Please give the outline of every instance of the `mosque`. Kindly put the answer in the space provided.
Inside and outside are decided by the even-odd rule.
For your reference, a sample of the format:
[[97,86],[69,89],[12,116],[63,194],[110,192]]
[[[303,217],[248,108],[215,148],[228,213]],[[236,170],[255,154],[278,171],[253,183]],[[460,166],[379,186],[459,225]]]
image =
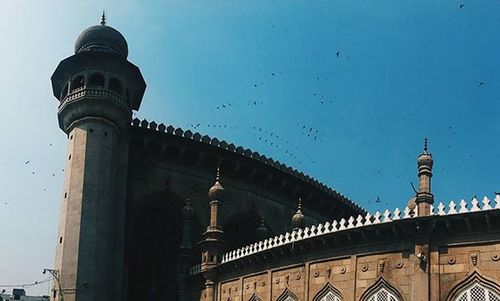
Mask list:
[[59,63],[51,78],[54,97],[59,101],[58,112],[59,127],[67,134],[68,144],[55,262],[52,300],[71,301],[112,300],[261,301],[417,301],[500,301],[500,196],[436,204],[431,189],[433,159],[426,143],[417,161],[419,183],[416,195],[400,209],[369,213],[341,194],[307,175],[261,154],[231,143],[188,130],[132,118],[132,112],[139,110],[147,86],[139,68],[128,60],[128,44],[121,33],[107,24],[103,15],[101,23],[85,29],[76,40],[73,54]]

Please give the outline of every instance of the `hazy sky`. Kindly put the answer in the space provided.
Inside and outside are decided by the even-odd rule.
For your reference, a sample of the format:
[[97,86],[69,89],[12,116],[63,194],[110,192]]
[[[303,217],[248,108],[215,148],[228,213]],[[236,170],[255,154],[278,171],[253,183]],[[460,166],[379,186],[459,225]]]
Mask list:
[[[148,86],[138,117],[192,129],[198,124],[197,131],[247,147],[278,160],[310,175],[342,193],[370,211],[404,206],[413,193],[409,182],[416,182],[416,156],[421,152],[423,138],[428,136],[435,161],[433,189],[437,201],[484,196],[500,190],[500,71],[500,2],[496,0],[462,1],[431,0],[411,1],[401,0],[251,1],[81,1],[2,0],[0,4],[0,110],[1,114],[0,141],[0,285],[34,282],[43,278],[42,269],[53,267],[67,139],[57,124],[57,100],[52,96],[50,76],[60,60],[73,54],[74,41],[82,29],[98,23],[102,8],[107,10],[109,24],[123,33],[129,44],[129,60],[140,67]],[[28,294],[48,294],[47,284],[28,289]]]

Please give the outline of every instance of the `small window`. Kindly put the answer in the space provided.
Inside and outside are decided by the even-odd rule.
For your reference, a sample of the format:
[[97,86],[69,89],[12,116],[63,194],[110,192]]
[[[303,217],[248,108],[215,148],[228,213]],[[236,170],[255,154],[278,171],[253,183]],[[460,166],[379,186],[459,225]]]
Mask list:
[[85,83],[85,79],[83,75],[77,75],[73,80],[71,84],[71,87],[72,91],[73,91],[80,88],[84,87]]
[[93,73],[89,78],[89,82],[88,84],[89,86],[98,87],[104,87],[105,79],[103,75],[99,73]]
[[109,89],[119,94],[123,93],[122,92],[122,89],[121,82],[116,78],[111,78],[109,84]]

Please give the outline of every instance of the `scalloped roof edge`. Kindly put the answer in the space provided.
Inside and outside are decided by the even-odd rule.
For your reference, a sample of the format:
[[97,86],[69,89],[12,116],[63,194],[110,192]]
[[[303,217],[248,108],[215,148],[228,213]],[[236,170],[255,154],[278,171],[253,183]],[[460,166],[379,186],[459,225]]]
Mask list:
[[185,138],[207,144],[232,152],[254,159],[263,163],[269,165],[298,178],[331,195],[342,200],[345,204],[354,209],[363,213],[367,211],[342,194],[324,184],[308,175],[284,164],[250,149],[240,146],[236,146],[232,143],[229,143],[224,140],[220,140],[216,138],[212,138],[207,135],[202,135],[197,132],[193,133],[190,129],[185,131],[180,127],[176,128],[171,125],[167,126],[162,123],[159,124],[154,121],[148,122],[146,119],[140,120],[136,118],[132,120],[131,125],[137,127],[151,130]]

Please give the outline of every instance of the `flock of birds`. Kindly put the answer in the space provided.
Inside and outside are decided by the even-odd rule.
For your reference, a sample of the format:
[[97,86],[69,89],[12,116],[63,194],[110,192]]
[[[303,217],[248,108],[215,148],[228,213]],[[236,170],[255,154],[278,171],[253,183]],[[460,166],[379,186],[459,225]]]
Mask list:
[[[255,137],[258,142],[265,147],[264,151],[281,151],[281,156],[289,159],[296,165],[301,166],[306,163],[311,164],[317,164],[316,160],[299,145],[293,142],[297,137],[290,137],[284,134],[281,134],[274,130],[270,130],[261,126],[253,125],[234,125],[226,123],[205,122],[187,123],[186,128],[191,130],[222,129],[238,131],[243,130]],[[251,107],[265,110],[266,104],[263,100],[253,99],[249,99],[237,101],[226,101],[216,104],[212,111],[225,111]],[[308,141],[308,143],[319,143],[323,142],[325,138],[322,130],[313,126],[304,124],[296,124],[296,130],[291,132],[299,135],[302,140]],[[314,102],[323,105],[333,104],[335,102],[331,98],[318,91],[311,92]],[[339,49],[334,52],[333,57],[339,60],[343,58],[350,60],[350,56],[348,56]],[[278,79],[284,72],[274,71],[266,74],[266,79]],[[258,89],[265,86],[265,81],[254,81],[249,88]],[[317,75],[313,78],[317,81],[327,81],[329,77]],[[457,133],[454,127],[450,124],[448,131],[450,135],[455,136]],[[382,171],[378,169],[373,169],[372,175],[383,175]],[[485,86],[486,81],[481,81],[477,84],[479,88]],[[24,164],[26,168],[30,167],[31,160],[26,160]],[[459,3],[459,10],[465,9],[465,3]],[[382,203],[378,195],[373,201],[375,203]],[[56,176],[56,172],[52,171],[48,175],[54,177]],[[38,172],[33,168],[30,173],[34,175]],[[288,28],[282,27],[283,32],[288,33]],[[452,150],[453,146],[449,144],[447,149]],[[47,191],[47,187],[42,187],[41,191]],[[8,204],[10,200],[5,200],[4,205]],[[271,26],[275,29],[279,27],[275,25]],[[138,114],[134,112],[134,118]],[[408,153],[408,157],[413,156]],[[395,176],[399,178],[400,174]]]

